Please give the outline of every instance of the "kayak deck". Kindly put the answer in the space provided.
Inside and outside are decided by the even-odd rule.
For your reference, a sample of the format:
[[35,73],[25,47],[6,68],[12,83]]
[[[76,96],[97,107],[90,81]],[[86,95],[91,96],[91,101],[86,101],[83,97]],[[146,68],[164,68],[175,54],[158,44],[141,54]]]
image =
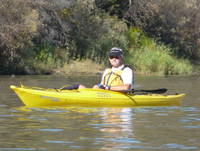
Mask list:
[[76,106],[99,107],[125,107],[148,106],[169,106],[180,105],[182,98],[186,95],[184,94],[167,95],[155,94],[140,94],[142,95],[134,94],[127,94],[125,93],[106,90],[98,89],[94,89],[86,88],[88,89],[70,90],[59,90],[50,89],[36,88],[22,87],[24,86],[19,87],[11,85],[10,87],[18,96],[26,106],[34,107],[49,106]]

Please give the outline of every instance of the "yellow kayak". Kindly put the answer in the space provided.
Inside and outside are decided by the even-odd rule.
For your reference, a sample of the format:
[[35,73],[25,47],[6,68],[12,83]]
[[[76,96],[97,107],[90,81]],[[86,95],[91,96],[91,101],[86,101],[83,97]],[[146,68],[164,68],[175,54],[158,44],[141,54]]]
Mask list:
[[180,105],[182,98],[186,95],[184,94],[165,95],[157,94],[127,94],[125,93],[106,90],[100,89],[91,89],[91,88],[75,90],[57,90],[53,89],[35,88],[22,86],[18,87],[11,84],[10,88],[15,91],[15,92],[25,105],[29,107],[55,106],[75,106],[98,107],[125,107],[148,106],[173,106]]

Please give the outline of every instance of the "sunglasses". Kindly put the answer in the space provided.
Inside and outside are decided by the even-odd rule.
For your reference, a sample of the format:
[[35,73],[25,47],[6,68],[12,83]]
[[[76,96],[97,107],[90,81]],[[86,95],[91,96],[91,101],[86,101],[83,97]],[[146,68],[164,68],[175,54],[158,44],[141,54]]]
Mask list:
[[110,59],[114,59],[113,58],[117,59],[121,58],[118,56],[109,56]]

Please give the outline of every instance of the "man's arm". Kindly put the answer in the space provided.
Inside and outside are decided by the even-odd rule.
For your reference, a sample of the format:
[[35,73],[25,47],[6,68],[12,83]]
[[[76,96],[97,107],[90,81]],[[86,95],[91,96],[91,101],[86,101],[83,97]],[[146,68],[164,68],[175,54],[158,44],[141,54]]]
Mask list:
[[109,88],[108,89],[113,91],[117,91],[130,90],[131,88],[131,84],[123,84],[125,85],[113,86],[112,86]]

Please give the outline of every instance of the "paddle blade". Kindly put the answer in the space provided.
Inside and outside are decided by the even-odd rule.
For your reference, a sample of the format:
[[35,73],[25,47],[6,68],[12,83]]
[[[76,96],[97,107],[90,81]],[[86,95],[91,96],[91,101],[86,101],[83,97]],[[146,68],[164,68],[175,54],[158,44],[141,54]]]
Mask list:
[[167,89],[165,88],[160,88],[160,89],[146,90],[134,90],[133,88],[132,92],[142,92],[151,93],[155,93],[159,94],[167,92]]

